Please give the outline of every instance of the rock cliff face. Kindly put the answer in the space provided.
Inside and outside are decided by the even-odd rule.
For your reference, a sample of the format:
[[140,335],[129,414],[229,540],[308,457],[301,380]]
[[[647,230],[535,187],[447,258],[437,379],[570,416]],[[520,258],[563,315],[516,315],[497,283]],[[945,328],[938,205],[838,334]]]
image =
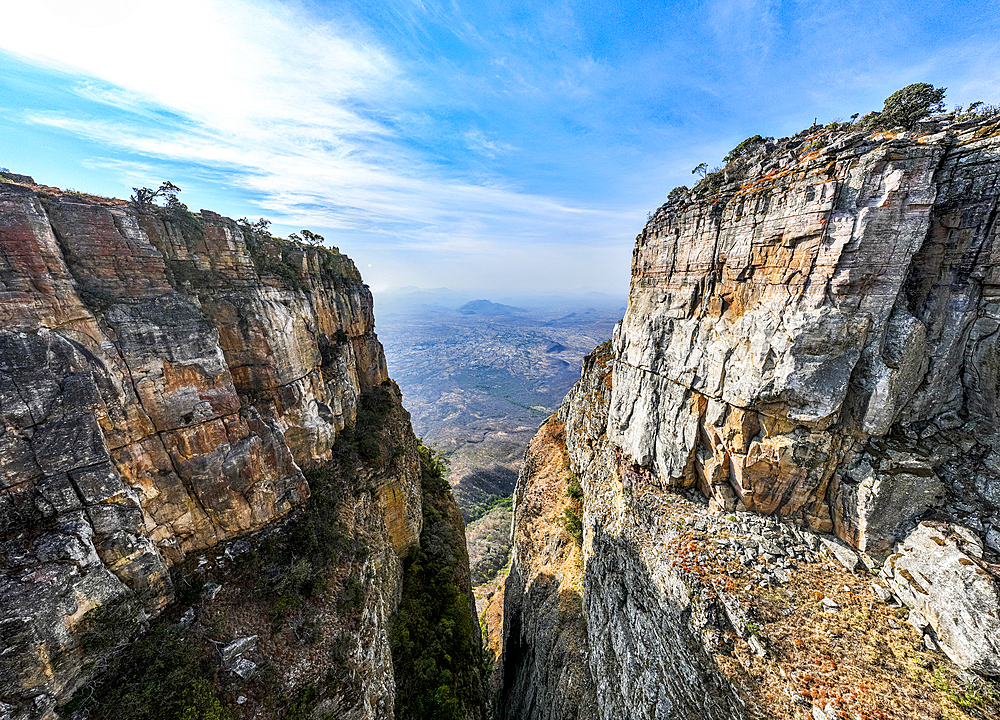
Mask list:
[[[596,681],[599,717],[796,717],[765,697],[763,676],[726,667],[726,641],[748,647],[742,613],[723,581],[752,568],[753,587],[785,585],[788,598],[796,597],[793,577],[805,577],[823,547],[851,567],[881,568],[884,582],[871,591],[919,611],[928,646],[940,647],[956,666],[987,675],[1000,675],[998,560],[1000,549],[1000,435],[998,431],[1000,287],[1000,126],[995,119],[967,122],[929,121],[911,132],[874,134],[818,128],[764,146],[727,166],[716,187],[683,194],[657,210],[635,242],[629,307],[609,346],[585,362],[583,378],[560,409],[570,461],[584,488],[584,615],[589,673]],[[508,579],[505,620],[526,628],[549,611],[531,601],[531,588],[513,594]],[[709,503],[703,510],[675,516],[671,499],[694,492]],[[695,571],[715,558],[739,560],[711,585]],[[784,677],[795,643],[783,655],[754,636],[763,656],[779,663]],[[786,521],[751,536],[744,513]],[[704,525],[682,550],[677,542],[687,521]],[[536,675],[534,692],[555,698],[558,688]],[[843,710],[817,702],[813,717],[838,717]],[[515,546],[515,557],[540,558],[548,549]],[[515,541],[527,520],[515,506]],[[516,683],[505,664],[504,687]]]
[[[92,610],[128,595],[139,598],[142,608],[125,621],[135,626],[167,605],[176,594],[168,570],[193,553],[268,526],[304,502],[311,492],[302,471],[327,461],[338,434],[354,422],[360,396],[388,380],[384,357],[375,333],[371,296],[351,260],[337,252],[274,240],[262,229],[205,211],[196,216],[179,205],[138,211],[126,203],[41,188],[22,176],[9,176],[0,183],[0,625],[0,717],[43,717],[69,698],[99,659],[80,645],[81,622]],[[421,527],[420,471],[407,421],[411,458],[393,473],[369,473],[373,510],[362,513],[388,541],[398,585],[399,558],[418,541]],[[398,588],[387,590],[383,621],[398,603]]]
[[586,659],[586,624],[582,616],[582,550],[564,530],[566,511],[576,512],[566,490],[571,476],[565,451],[565,426],[553,417],[545,424],[526,449],[516,495],[518,521],[515,527],[515,551],[511,559],[503,597],[504,610],[502,671],[506,683],[496,702],[503,718],[577,718],[584,720],[597,718],[595,688]]

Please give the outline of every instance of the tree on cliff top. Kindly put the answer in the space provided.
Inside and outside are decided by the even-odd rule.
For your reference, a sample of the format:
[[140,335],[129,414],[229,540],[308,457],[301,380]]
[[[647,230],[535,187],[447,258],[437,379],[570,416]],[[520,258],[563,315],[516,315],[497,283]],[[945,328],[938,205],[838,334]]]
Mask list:
[[726,165],[732,161],[759,149],[767,143],[773,141],[773,137],[764,137],[758,134],[748,138],[743,141],[729,152],[723,160],[723,164]]
[[915,83],[898,90],[886,99],[882,111],[871,115],[865,124],[871,129],[890,130],[896,127],[912,128],[916,123],[934,113],[943,111],[946,88],[936,88],[926,83]]
[[157,191],[147,187],[137,188],[133,186],[134,194],[130,197],[130,201],[139,209],[147,209],[155,204],[155,200],[159,198],[166,199],[168,203],[177,203],[176,193],[181,192],[181,188],[169,181],[163,181]]

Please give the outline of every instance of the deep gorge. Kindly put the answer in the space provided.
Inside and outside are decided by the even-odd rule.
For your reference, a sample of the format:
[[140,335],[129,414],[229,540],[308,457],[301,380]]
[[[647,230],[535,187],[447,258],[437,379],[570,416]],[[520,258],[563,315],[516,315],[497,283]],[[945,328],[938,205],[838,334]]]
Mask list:
[[0,718],[104,717],[267,718],[853,718],[998,717],[993,678],[1000,674],[1000,474],[997,423],[1000,400],[1000,126],[995,118],[962,120],[930,119],[903,133],[815,126],[792,138],[764,139],[705,184],[670,196],[635,239],[629,307],[611,339],[585,359],[581,379],[528,446],[514,495],[513,554],[506,579],[477,626],[461,514],[444,479],[441,458],[417,441],[375,333],[372,298],[353,262],[338,251],[271,237],[267,227],[173,205],[150,206],[56,190],[7,172],[0,184],[0,535]]

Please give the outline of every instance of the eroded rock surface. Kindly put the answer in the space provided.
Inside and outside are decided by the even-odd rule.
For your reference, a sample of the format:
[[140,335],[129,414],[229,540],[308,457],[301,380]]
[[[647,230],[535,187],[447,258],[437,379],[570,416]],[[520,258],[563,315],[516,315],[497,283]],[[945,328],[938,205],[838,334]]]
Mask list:
[[882,574],[892,591],[910,607],[915,608],[932,626],[943,649],[959,665],[979,673],[993,676],[1000,675],[1000,604],[995,579],[997,568],[982,560],[983,548],[975,533],[964,527],[934,522],[922,522],[886,561]]
[[608,434],[627,462],[665,488],[697,487],[720,510],[742,509],[786,518],[819,532],[832,533],[879,561],[931,510],[968,522],[984,537],[998,520],[998,343],[1000,279],[1000,127],[995,119],[961,124],[930,122],[917,131],[902,134],[822,133],[781,141],[744,160],[741,176],[709,198],[684,197],[659,209],[636,241],[629,309],[614,336],[614,368]]
[[[360,393],[387,380],[385,361],[374,328],[371,295],[350,259],[334,251],[279,241],[213,213],[159,209],[137,210],[123,202],[70,194],[16,179],[0,183],[0,515],[0,642],[6,649],[0,671],[0,700],[17,709],[11,717],[45,716],[86,678],[78,625],[90,610],[132,593],[141,599],[143,610],[129,620],[135,624],[164,607],[174,597],[168,569],[193,552],[264,527],[302,503],[310,494],[302,470],[327,460],[337,434],[354,420]],[[374,479],[372,490],[397,555],[417,541],[421,524],[419,470]]]
[[587,662],[587,624],[583,616],[582,550],[564,528],[566,510],[572,506],[566,492],[569,469],[565,453],[564,425],[554,418],[547,422],[527,447],[515,498],[517,521],[514,528],[516,552],[512,556],[503,596],[503,657],[497,661],[502,665],[503,687],[497,698],[498,715],[503,718],[535,718],[541,720],[597,719],[597,685]]
[[[997,330],[1000,326],[1000,126],[995,119],[956,123],[942,118],[909,133],[867,134],[818,128],[764,146],[726,168],[721,187],[680,196],[657,210],[636,241],[629,309],[610,342],[585,360],[582,378],[560,409],[570,464],[583,489],[583,604],[587,665],[596,685],[598,717],[844,717],[876,707],[888,717],[936,717],[949,702],[925,668],[936,667],[941,677],[968,678],[964,670],[996,675],[997,540],[1000,534]],[[504,688],[520,697],[560,698],[557,681],[535,672],[533,685],[521,682],[509,651],[521,648],[513,628],[505,626]],[[521,628],[543,624],[549,612],[542,596],[533,601],[514,563],[505,590]],[[514,556],[541,562],[552,550],[523,534],[524,519],[515,505]],[[884,563],[889,588],[864,578]],[[904,625],[909,614],[924,621],[926,635]],[[903,715],[894,709],[894,692],[909,698]],[[947,528],[936,541],[923,537],[925,527]],[[829,667],[813,657],[837,648]],[[522,476],[517,494],[528,492],[533,478]],[[892,686],[902,673],[915,683]],[[873,680],[858,692],[856,677]],[[830,695],[839,682],[849,695]]]
[[630,307],[615,336],[616,361],[609,433],[630,458],[672,487],[697,485],[726,510],[738,503],[756,512],[794,518],[815,530],[833,532],[860,549],[886,554],[910,521],[931,507],[948,503],[948,488],[965,485],[984,507],[995,509],[996,462],[986,461],[996,440],[997,370],[997,208],[1000,201],[1000,142],[995,125],[974,124],[920,134],[867,137],[859,133],[797,139],[747,162],[758,164],[743,178],[707,201],[677,203],[660,208],[636,241]]

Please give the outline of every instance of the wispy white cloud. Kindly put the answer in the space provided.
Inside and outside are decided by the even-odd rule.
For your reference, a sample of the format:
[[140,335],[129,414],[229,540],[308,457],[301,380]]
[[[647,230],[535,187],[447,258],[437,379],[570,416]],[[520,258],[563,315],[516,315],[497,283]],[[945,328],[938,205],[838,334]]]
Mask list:
[[710,0],[707,8],[709,23],[716,36],[718,50],[728,57],[739,56],[743,58],[740,70],[749,69],[756,60],[756,69],[764,70],[763,59],[770,54],[779,28],[777,13],[780,0]]
[[518,150],[517,147],[494,138],[490,138],[483,132],[477,128],[474,128],[465,132],[464,135],[468,148],[475,152],[483,154],[491,158],[495,158],[497,154],[514,152]]
[[[227,174],[230,185],[243,188],[275,222],[343,231],[387,249],[419,248],[424,253],[466,258],[471,269],[502,246],[529,249],[583,215],[589,218],[578,248],[601,244],[630,223],[620,212],[603,212],[559,199],[522,192],[500,178],[468,178],[409,143],[399,123],[425,92],[376,41],[318,17],[295,5],[231,0],[175,0],[171,4],[106,0],[104,9],[111,21],[80,34],[75,4],[44,0],[19,7],[0,29],[0,46],[34,61],[93,77],[75,86],[78,96],[122,111],[114,121],[66,111],[28,113],[26,120],[151,160],[118,164],[117,168],[132,183],[155,181],[157,160],[205,166]],[[456,133],[456,142],[490,158],[517,148],[475,128]],[[179,122],[148,121],[164,111],[179,115]],[[475,36],[469,24],[453,21],[455,31]],[[467,275],[463,280],[487,281]]]
[[911,80],[950,84],[949,101],[997,100],[1000,59],[994,23],[955,3],[950,12],[965,14],[941,29],[935,2],[916,0],[903,13],[889,0],[819,0],[807,4],[765,0],[617,3],[599,12],[576,0],[544,0],[536,4],[466,3],[456,0],[170,0],[35,0],[6,7],[0,27],[0,47],[40,66],[69,72],[80,81],[67,83],[75,102],[20,108],[18,122],[88,142],[89,166],[116,173],[130,186],[169,180],[224,188],[234,214],[264,214],[288,228],[314,227],[357,257],[372,284],[499,285],[532,282],[626,286],[630,243],[646,214],[674,184],[691,183],[690,168],[703,161],[713,164],[747,135],[793,133],[817,116],[823,121],[876,107],[887,94]]

